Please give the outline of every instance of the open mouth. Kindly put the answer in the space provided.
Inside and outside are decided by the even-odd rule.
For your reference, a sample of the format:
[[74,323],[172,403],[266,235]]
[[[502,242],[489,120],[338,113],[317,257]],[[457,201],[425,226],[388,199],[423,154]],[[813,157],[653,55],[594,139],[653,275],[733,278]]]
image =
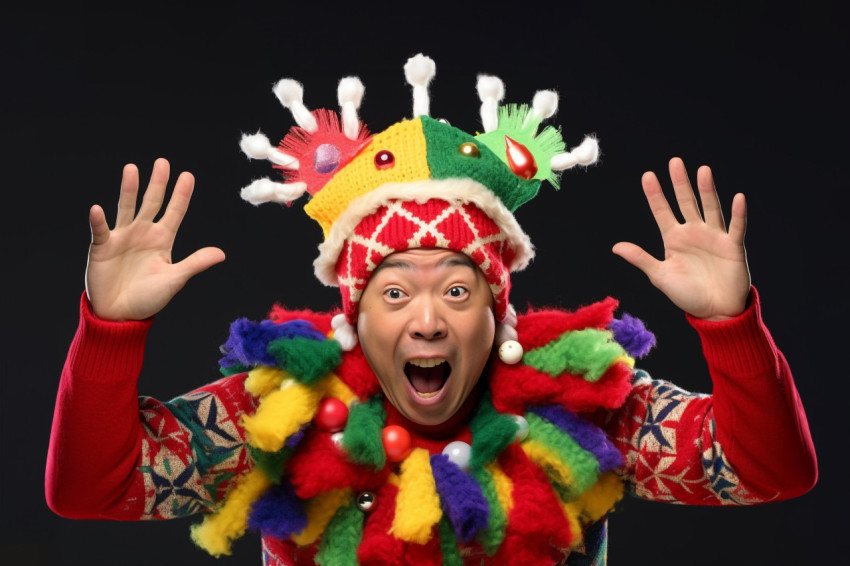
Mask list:
[[404,371],[411,385],[419,397],[427,399],[436,396],[443,387],[448,379],[451,369],[450,365],[443,358],[433,358],[427,359],[422,358],[411,360],[405,364]]

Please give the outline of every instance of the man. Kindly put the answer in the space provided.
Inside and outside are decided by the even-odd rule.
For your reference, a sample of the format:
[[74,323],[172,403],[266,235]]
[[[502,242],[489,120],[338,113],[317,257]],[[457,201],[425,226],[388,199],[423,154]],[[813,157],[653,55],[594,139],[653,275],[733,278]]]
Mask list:
[[339,82],[340,115],[304,108],[298,83],[282,80],[274,91],[299,125],[275,148],[260,134],[243,137],[242,148],[251,157],[268,159],[284,172],[284,183],[263,179],[242,190],[246,201],[289,203],[309,191],[308,214],[319,222],[325,235],[315,267],[319,280],[342,288],[342,313],[272,310],[268,321],[234,321],[220,361],[225,378],[166,404],[146,398],[137,406],[135,384],[150,320],[192,276],[225,259],[221,250],[207,247],[172,265],[169,251],[194,189],[191,174],[181,173],[162,218],[154,223],[164,201],[170,166],[158,159],[137,214],[138,170],[125,167],[115,229],[109,230],[101,207],[91,209],[92,240],[79,328],[60,384],[47,473],[47,497],[55,512],[69,517],[164,518],[206,512],[206,519],[193,529],[193,540],[213,555],[225,554],[247,527],[262,531],[266,564],[509,564],[605,563],[605,516],[628,488],[640,497],[693,504],[748,504],[796,497],[816,481],[816,464],[804,413],[786,364],[761,321],[758,295],[751,286],[743,244],[746,213],[743,195],[736,195],[727,231],[709,168],[698,171],[699,205],[680,158],[670,161],[670,175],[684,223],[677,221],[653,173],[643,176],[644,191],[664,240],[665,260],[657,261],[633,243],[618,243],[613,251],[637,267],[687,315],[701,337],[714,384],[714,396],[689,394],[633,368],[635,358],[645,355],[655,340],[637,319],[613,316],[618,304],[611,299],[570,312],[539,310],[517,316],[509,302],[510,273],[527,266],[534,249],[512,213],[536,194],[541,181],[557,182],[557,171],[596,161],[597,147],[592,137],[568,153],[556,129],[537,127],[557,109],[554,93],[538,93],[532,106],[498,108],[504,89],[495,77],[479,77],[483,134],[472,136],[428,116],[427,86],[435,74],[432,60],[417,55],[404,68],[414,93],[414,117],[371,136],[355,115],[364,89],[355,78]]

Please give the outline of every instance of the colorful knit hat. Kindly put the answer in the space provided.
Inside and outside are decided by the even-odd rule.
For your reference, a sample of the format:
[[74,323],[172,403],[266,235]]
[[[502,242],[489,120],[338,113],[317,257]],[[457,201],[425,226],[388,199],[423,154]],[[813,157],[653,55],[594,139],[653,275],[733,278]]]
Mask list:
[[374,269],[390,254],[416,248],[445,248],[468,255],[482,271],[494,296],[494,314],[500,325],[499,341],[515,338],[515,315],[509,303],[510,273],[524,269],[535,254],[532,244],[514,217],[513,211],[536,195],[542,181],[547,180],[557,189],[561,170],[596,162],[599,144],[590,136],[568,153],[559,130],[548,125],[538,132],[539,125],[557,111],[558,97],[554,91],[537,91],[531,105],[499,105],[504,95],[504,84],[497,77],[480,75],[477,84],[484,132],[472,135],[430,116],[428,86],[435,74],[434,61],[420,54],[409,59],[404,68],[407,81],[413,88],[413,119],[401,121],[372,136],[357,115],[365,88],[357,77],[342,78],[338,86],[339,115],[326,109],[308,110],[303,103],[303,87],[292,79],[282,79],[272,89],[283,105],[290,110],[297,123],[275,148],[262,132],[243,136],[239,146],[248,157],[268,160],[282,173],[284,183],[262,178],[242,189],[241,197],[255,205],[265,202],[290,203],[306,192],[312,196],[304,207],[307,214],[321,225],[325,237],[313,266],[320,282],[341,288],[343,313],[334,320],[335,337],[348,350],[358,342],[354,329],[360,297]]

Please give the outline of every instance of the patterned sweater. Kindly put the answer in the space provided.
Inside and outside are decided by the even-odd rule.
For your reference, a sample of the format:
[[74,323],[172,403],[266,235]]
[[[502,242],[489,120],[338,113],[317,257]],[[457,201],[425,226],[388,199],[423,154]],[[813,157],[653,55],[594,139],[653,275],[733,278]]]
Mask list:
[[[242,419],[256,412],[257,399],[245,390],[246,373],[235,373],[168,402],[138,396],[136,385],[150,321],[111,323],[93,317],[83,294],[80,325],[69,352],[57,398],[46,475],[46,490],[49,507],[64,517],[127,520],[164,519],[214,511],[237,478],[244,476],[254,465]],[[645,499],[695,505],[753,504],[792,498],[809,490],[817,479],[817,466],[806,418],[786,362],[761,320],[758,294],[753,288],[748,309],[734,320],[717,323],[688,318],[700,336],[714,387],[712,395],[689,393],[665,381],[653,380],[645,371],[635,370],[625,401],[616,410],[600,409],[585,416],[599,426],[623,457],[616,471],[630,493]],[[607,537],[604,518],[585,527],[581,543],[551,561],[569,564],[605,564]],[[266,565],[311,564],[318,545],[301,546],[263,535],[263,560]],[[437,453],[450,441],[468,434],[462,425],[435,438],[414,434],[414,444]],[[387,405],[387,423],[402,419]],[[410,554],[398,563],[426,563]],[[328,318],[310,313],[321,330]],[[465,563],[481,563],[481,557],[467,555]]]

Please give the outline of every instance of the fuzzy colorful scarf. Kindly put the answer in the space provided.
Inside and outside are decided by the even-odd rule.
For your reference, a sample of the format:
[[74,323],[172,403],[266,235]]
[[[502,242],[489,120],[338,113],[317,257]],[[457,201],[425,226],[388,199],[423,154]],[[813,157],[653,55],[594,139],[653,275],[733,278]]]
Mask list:
[[[609,512],[622,496],[623,484],[615,473],[623,458],[599,427],[585,417],[598,409],[617,409],[630,391],[634,357],[645,355],[655,342],[641,322],[627,315],[615,320],[616,300],[609,298],[573,312],[534,310],[518,317],[517,333],[526,353],[518,364],[493,363],[484,377],[489,386],[472,413],[469,428],[471,439],[468,465],[462,467],[446,455],[414,447],[400,463],[388,459],[381,437],[387,418],[379,385],[359,347],[343,353],[330,328],[330,315],[274,309],[270,319],[257,323],[242,319],[233,323],[221,363],[223,374],[249,372],[244,387],[260,399],[256,413],[242,420],[256,466],[233,484],[219,509],[192,528],[192,540],[213,555],[229,554],[231,543],[250,528],[302,547],[316,547],[315,562],[321,565],[401,563],[459,565],[473,552],[501,564],[554,563],[582,544],[583,529]],[[342,432],[330,430],[316,418],[320,407],[329,398],[340,400],[349,410]]]

